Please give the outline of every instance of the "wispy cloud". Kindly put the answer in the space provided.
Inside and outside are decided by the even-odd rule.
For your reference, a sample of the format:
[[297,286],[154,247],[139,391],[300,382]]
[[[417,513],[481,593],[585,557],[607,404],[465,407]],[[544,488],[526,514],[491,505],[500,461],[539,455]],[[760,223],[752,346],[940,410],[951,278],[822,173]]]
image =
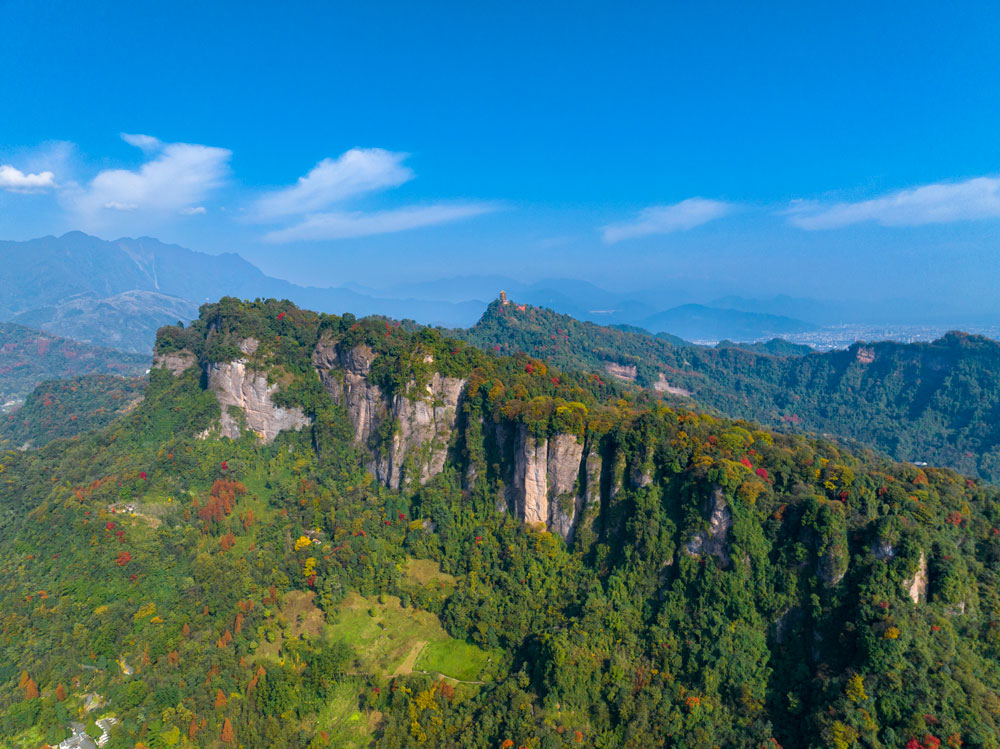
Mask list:
[[360,196],[399,186],[415,177],[414,172],[402,163],[409,155],[377,148],[360,149],[355,147],[335,159],[328,158],[321,161],[294,185],[268,193],[256,201],[252,218],[267,223],[287,223],[286,227],[273,229],[263,237],[264,241],[277,243],[299,241],[337,240],[391,233],[449,223],[500,209],[499,203],[468,201],[414,205],[385,210],[348,210],[345,204]]
[[370,212],[328,212],[309,215],[301,222],[288,228],[272,231],[265,235],[264,240],[277,243],[284,242],[346,239],[390,233],[453,222],[498,210],[500,206],[494,203],[463,203],[459,204],[441,204],[425,206],[412,206],[398,209]]
[[398,186],[410,180],[415,176],[412,170],[401,164],[409,154],[388,151],[377,148],[364,149],[354,148],[335,159],[328,158],[321,161],[306,175],[299,178],[295,185],[268,193],[259,199],[256,204],[257,218],[268,220],[287,216],[308,214],[325,209],[334,204],[359,195]]
[[732,212],[735,208],[734,204],[698,197],[693,197],[672,205],[647,207],[632,220],[608,225],[602,228],[604,242],[610,243],[657,234],[664,234],[688,230],[724,216]]
[[224,184],[229,173],[228,164],[232,154],[228,149],[188,143],[163,143],[151,136],[122,134],[125,141],[140,148],[151,158],[135,171],[119,169],[101,171],[86,185],[67,190],[64,199],[85,225],[91,227],[113,222],[115,214],[125,213],[134,214],[147,221],[183,214],[197,213],[199,205],[215,190]]
[[884,226],[900,227],[983,219],[1000,218],[1000,177],[979,177],[960,182],[931,184],[895,192],[873,199],[857,202],[822,203],[818,202],[796,202],[786,211],[792,224],[807,230],[827,230],[865,222],[874,222]]
[[25,173],[10,165],[0,165],[0,189],[21,193],[41,192],[56,187],[54,173],[50,171],[44,171],[37,173]]

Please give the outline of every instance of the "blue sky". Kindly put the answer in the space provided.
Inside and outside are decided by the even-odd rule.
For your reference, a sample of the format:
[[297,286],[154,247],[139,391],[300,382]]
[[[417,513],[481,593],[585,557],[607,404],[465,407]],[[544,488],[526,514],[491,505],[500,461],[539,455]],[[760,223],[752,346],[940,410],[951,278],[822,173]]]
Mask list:
[[990,297],[1000,274],[1000,47],[995,41],[1000,9],[996,3],[451,3],[44,3],[9,0],[0,5],[4,42],[0,51],[0,237],[20,239],[79,228],[104,237],[150,235],[209,252],[236,250],[273,275],[324,286],[353,281],[375,286],[470,273],[501,273],[526,280],[555,276],[583,278],[614,288],[647,288],[678,279],[718,279],[719,293],[790,294],[844,299],[926,294],[961,301]]

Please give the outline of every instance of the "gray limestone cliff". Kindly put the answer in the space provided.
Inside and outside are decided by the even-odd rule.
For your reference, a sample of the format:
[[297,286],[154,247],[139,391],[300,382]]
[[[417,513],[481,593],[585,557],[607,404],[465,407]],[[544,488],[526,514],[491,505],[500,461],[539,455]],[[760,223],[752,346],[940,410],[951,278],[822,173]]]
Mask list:
[[729,566],[730,560],[728,548],[728,534],[732,524],[732,515],[720,486],[713,486],[709,497],[703,504],[702,509],[703,515],[707,515],[708,527],[695,532],[690,538],[686,546],[687,553],[694,556],[710,555],[714,556],[725,566]]
[[[217,362],[209,364],[206,371],[209,389],[215,394],[222,409],[220,424],[222,434],[232,439],[239,439],[242,430],[240,419],[235,417],[231,411],[231,406],[240,411],[247,427],[266,443],[271,443],[282,430],[298,430],[311,424],[311,420],[298,408],[289,409],[277,406],[271,398],[280,389],[278,384],[269,384],[266,374],[249,369],[247,360],[241,359],[228,362]],[[258,347],[255,339],[247,339],[240,345],[244,353],[251,353]]]
[[[326,339],[316,347],[313,358],[321,380],[336,402],[344,406],[353,425],[356,441],[370,449],[369,469],[381,483],[395,489],[412,479],[422,484],[443,470],[456,423],[465,380],[443,376],[435,372],[423,389],[411,380],[402,391],[389,397],[369,376],[376,355],[366,346],[342,347]],[[408,463],[414,472],[408,476]]]

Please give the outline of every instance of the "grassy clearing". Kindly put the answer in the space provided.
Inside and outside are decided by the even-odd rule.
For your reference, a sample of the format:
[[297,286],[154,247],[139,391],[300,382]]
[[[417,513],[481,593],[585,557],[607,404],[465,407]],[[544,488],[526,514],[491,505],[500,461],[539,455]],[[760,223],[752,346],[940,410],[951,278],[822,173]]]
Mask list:
[[433,560],[409,558],[403,570],[407,581],[418,586],[439,586],[443,584],[447,587],[452,587],[456,581],[456,577],[441,571],[439,563]]
[[[355,650],[358,670],[380,674],[384,678],[392,674],[414,669],[441,672],[448,676],[476,681],[491,655],[475,647],[451,638],[444,630],[436,616],[424,611],[401,607],[398,597],[386,596],[383,604],[376,598],[364,598],[356,594],[350,594],[341,605],[334,621],[326,626],[331,638],[345,641]],[[433,653],[428,662],[435,668],[425,668],[421,665],[429,649]],[[456,667],[462,676],[449,673],[443,666]]]
[[414,670],[440,674],[463,681],[490,681],[489,666],[497,661],[497,656],[468,643],[450,638],[447,642],[432,642],[422,649],[414,666]]

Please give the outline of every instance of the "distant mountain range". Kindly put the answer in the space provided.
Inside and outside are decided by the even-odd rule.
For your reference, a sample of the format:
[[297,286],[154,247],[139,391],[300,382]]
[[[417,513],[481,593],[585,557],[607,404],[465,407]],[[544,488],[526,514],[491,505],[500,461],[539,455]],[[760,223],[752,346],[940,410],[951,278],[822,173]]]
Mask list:
[[301,306],[331,313],[378,314],[452,328],[473,325],[502,287],[523,302],[606,324],[631,324],[696,340],[756,340],[813,329],[816,324],[784,314],[692,304],[690,292],[625,294],[607,291],[585,281],[554,279],[526,284],[501,276],[459,277],[380,290],[353,284],[326,288],[302,286],[268,276],[235,253],[212,255],[146,238],[106,241],[75,231],[56,238],[52,236],[21,242],[0,241],[0,318],[79,340],[138,353],[149,351],[158,326],[196,318],[198,305],[227,295],[242,298],[287,298]]
[[[517,301],[605,325],[628,325],[710,344],[724,339],[753,342],[779,337],[808,336],[824,327],[856,320],[875,322],[918,319],[922,305],[893,300],[864,303],[829,302],[781,296],[770,299],[748,299],[736,296],[713,297],[711,282],[668,281],[652,289],[623,292],[609,291],[586,281],[554,278],[526,284],[501,275],[469,276],[415,282],[382,289],[351,283],[325,288],[299,285],[268,276],[235,253],[207,254],[147,238],[107,241],[78,232],[20,242],[0,240],[0,318],[74,339],[136,353],[148,353],[159,326],[196,318],[199,305],[223,297],[288,299],[301,306],[329,313],[377,314],[451,328],[473,326],[501,288]],[[948,325],[955,327],[964,318],[955,315]]]

